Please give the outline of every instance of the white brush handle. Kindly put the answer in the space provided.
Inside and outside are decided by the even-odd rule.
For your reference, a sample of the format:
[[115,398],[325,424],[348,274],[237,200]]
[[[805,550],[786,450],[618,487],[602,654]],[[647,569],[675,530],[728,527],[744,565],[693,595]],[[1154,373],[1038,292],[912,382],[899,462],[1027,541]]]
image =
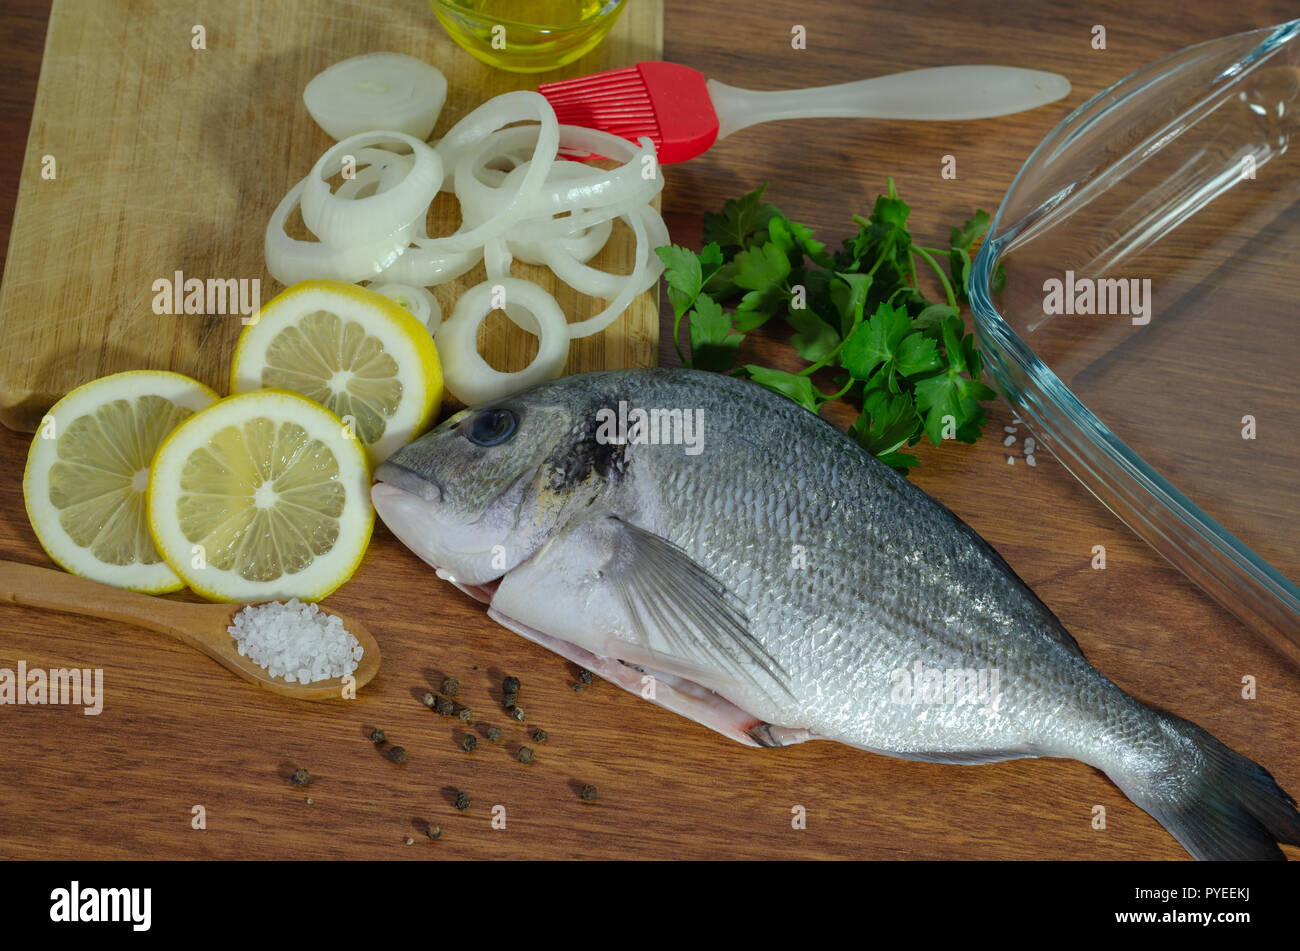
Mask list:
[[735,88],[710,79],[706,85],[720,122],[719,139],[747,126],[774,120],[823,117],[910,120],[966,120],[1001,116],[1035,108],[1067,96],[1071,83],[1060,74],[1012,67],[970,65],[927,68],[847,83],[797,90],[759,92]]

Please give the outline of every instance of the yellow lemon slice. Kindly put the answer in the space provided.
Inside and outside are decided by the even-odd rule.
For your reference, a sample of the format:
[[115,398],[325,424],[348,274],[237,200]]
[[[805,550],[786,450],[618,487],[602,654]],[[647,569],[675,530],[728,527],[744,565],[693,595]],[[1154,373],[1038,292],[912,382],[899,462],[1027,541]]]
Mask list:
[[261,390],[227,398],[188,418],[165,439],[155,456],[149,477],[147,504],[148,526],[158,550],[174,571],[197,593],[217,601],[320,600],[345,582],[358,567],[372,532],[374,515],[369,498],[369,471],[363,447],[336,415],[298,394],[277,390]]
[[293,285],[267,303],[240,335],[232,363],[231,393],[244,393],[260,388],[279,388],[299,393],[330,409],[350,426],[364,447],[373,467],[428,428],[438,410],[444,390],[441,369],[430,333],[412,313],[387,297],[357,286],[333,281],[309,281]]
[[24,503],[38,540],[54,561],[71,573],[108,584],[150,593],[176,591],[185,585],[160,556],[149,535],[145,513],[145,493],[151,461],[159,444],[180,422],[219,399],[214,391],[190,378],[167,371],[127,371],[95,380],[68,393],[46,414],[31,445],[23,481]]

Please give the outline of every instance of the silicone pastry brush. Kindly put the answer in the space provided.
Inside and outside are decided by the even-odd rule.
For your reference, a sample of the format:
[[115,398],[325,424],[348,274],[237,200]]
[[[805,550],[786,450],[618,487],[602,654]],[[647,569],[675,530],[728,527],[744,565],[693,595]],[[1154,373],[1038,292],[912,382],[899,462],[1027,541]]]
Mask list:
[[1060,74],[1012,67],[972,65],[927,68],[840,84],[805,89],[758,92],[728,86],[689,67],[673,63],[652,61],[598,74],[540,85],[539,91],[552,103],[560,123],[599,129],[633,140],[650,137],[663,165],[684,161],[704,152],[718,140],[750,125],[776,120],[823,117],[945,121],[997,117],[1031,109],[1063,98],[1070,92],[1070,82]]

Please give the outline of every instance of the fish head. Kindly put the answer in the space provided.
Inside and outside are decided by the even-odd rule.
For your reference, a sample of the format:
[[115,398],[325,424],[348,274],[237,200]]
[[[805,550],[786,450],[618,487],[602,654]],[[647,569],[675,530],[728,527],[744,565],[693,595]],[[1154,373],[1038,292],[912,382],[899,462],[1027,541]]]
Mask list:
[[576,504],[587,505],[606,483],[602,467],[616,447],[602,447],[595,439],[591,412],[583,399],[553,387],[461,411],[394,454],[375,471],[371,498],[380,517],[400,540],[447,579],[462,586],[484,585],[496,580],[540,549]]

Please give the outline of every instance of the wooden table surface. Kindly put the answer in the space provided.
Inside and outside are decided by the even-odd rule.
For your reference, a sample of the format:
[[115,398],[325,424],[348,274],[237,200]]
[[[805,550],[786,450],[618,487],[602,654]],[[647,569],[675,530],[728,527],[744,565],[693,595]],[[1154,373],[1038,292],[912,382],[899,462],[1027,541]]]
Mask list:
[[[975,767],[907,763],[820,742],[771,751],[744,748],[601,681],[576,694],[572,665],[489,622],[476,603],[445,585],[380,527],[362,569],[330,602],[364,617],[384,647],[384,670],[354,703],[302,704],[259,692],[200,655],[138,629],[9,607],[0,610],[0,668],[102,667],[106,699],[100,716],[61,706],[0,706],[0,858],[579,858],[1184,858],[1178,844],[1097,771],[1074,761],[1025,760]],[[669,169],[663,209],[675,241],[698,245],[702,212],[767,180],[771,200],[836,243],[893,175],[922,243],[937,243],[976,206],[993,211],[1028,151],[1071,107],[1143,63],[1193,43],[1287,19],[1295,5],[1279,0],[1183,6],[1113,0],[1078,6],[1010,0],[885,4],[754,0],[722,18],[710,5],[668,0],[664,55],[734,85],[768,88],[814,85],[932,65],[984,61],[1057,70],[1075,84],[1069,100],[1021,116],[962,124],[893,124],[821,120],[744,130],[695,162]],[[1046,454],[1035,468],[1010,466],[995,434],[976,445],[923,448],[915,480],[983,534],[1065,623],[1097,666],[1131,693],[1193,720],[1266,766],[1292,793],[1300,791],[1300,673],[1150,550]],[[21,167],[49,7],[44,0],[8,0],[0,18],[0,233],[7,242],[17,178],[40,170]],[[48,565],[25,518],[20,483],[28,438],[0,430],[0,557]],[[450,673],[461,679],[461,698],[506,736],[463,753],[460,724],[426,711],[417,698]],[[551,734],[527,768],[513,758],[526,733],[498,709],[504,674],[519,675],[529,724]],[[374,725],[410,752],[404,766],[386,761],[365,738]],[[752,349],[757,362],[781,363],[790,354],[780,341],[762,340]],[[991,408],[990,432],[999,435],[1011,412],[999,402]],[[315,778],[307,790],[291,788],[287,777],[302,766]],[[258,241],[267,208],[240,223]],[[944,154],[957,156],[957,180],[939,178]],[[1106,50],[1090,47],[1093,24],[1107,27]],[[1106,546],[1107,569],[1090,568],[1092,546]],[[790,48],[795,23],[807,30],[807,50]],[[790,828],[795,805],[807,808],[807,829]],[[474,800],[463,816],[452,807],[458,789]],[[660,359],[676,363],[665,323]],[[1242,699],[1245,676],[1258,681],[1257,699]],[[445,829],[437,843],[421,835],[429,821]],[[595,804],[580,801],[586,782],[600,789]],[[1106,809],[1106,829],[1091,827],[1096,805]],[[192,828],[194,806],[203,806],[207,828]],[[505,828],[493,828],[494,805],[504,807]]]

